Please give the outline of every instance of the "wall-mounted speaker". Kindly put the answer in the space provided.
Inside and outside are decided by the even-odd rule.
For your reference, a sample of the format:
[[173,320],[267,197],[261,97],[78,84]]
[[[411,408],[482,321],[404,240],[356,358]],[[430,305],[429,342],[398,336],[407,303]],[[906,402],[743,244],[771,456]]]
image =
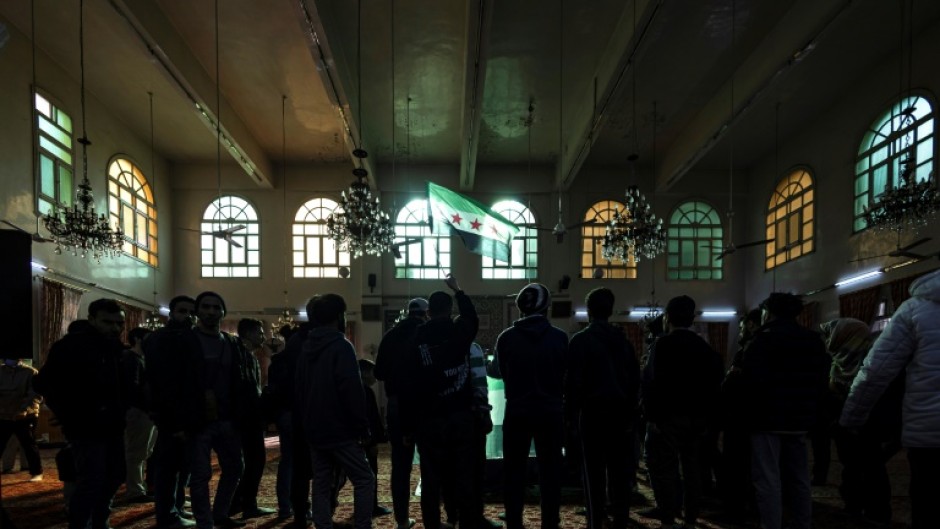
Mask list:
[[559,281],[559,292],[564,291],[568,289],[570,285],[571,277],[567,274],[562,276],[562,277]]
[[557,319],[570,318],[572,315],[572,301],[552,301],[550,316],[552,318],[559,318]]
[[374,273],[370,273],[368,276],[368,285],[370,288],[370,293],[373,293],[375,288],[377,284],[377,275]]
[[0,319],[12,332],[6,333],[3,350],[0,356],[7,358],[24,358],[28,359],[33,357],[33,319],[31,273],[31,238],[28,233],[10,230],[0,230],[0,245],[4,250],[4,257],[0,261],[0,275],[3,279],[0,283]]
[[361,313],[362,321],[369,322],[382,321],[382,313],[380,304],[364,304],[361,308]]

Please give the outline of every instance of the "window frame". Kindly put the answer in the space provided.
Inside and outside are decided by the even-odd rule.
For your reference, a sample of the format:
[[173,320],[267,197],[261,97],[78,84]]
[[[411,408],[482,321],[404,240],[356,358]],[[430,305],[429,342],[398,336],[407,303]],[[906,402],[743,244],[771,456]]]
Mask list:
[[[723,247],[724,236],[725,232],[718,209],[706,200],[694,198],[680,202],[671,211],[667,228],[666,269],[666,280],[671,281],[723,281],[724,258],[715,262],[715,257],[722,251],[714,249]],[[684,266],[682,262],[683,254],[683,242],[692,240],[694,251],[694,265]],[[713,216],[713,223],[694,222],[690,220],[684,224],[680,221],[697,212],[704,217]],[[690,229],[694,232],[691,238],[682,235],[684,229]],[[711,236],[702,236],[700,230],[710,230]],[[691,204],[695,209],[686,211],[682,209]],[[691,277],[682,277],[683,272],[691,272]],[[679,223],[673,222],[677,215],[681,216]],[[673,257],[677,259],[677,265],[673,265]],[[701,277],[706,272],[712,277]],[[700,251],[706,249],[703,257]],[[704,260],[706,264],[701,264],[699,260]],[[702,211],[699,207],[708,208]]]
[[[75,157],[76,153],[74,121],[59,99],[37,86],[32,86],[30,106],[33,130],[34,192],[34,209],[37,216],[49,213],[55,208],[67,208],[74,204],[76,191]],[[42,178],[43,166],[42,159],[43,155],[51,161],[53,171],[52,184],[56,196],[50,196],[44,192]],[[43,119],[64,134],[68,134],[70,145],[64,145],[48,132],[43,130],[40,124]],[[70,164],[42,145],[43,139],[69,156]],[[50,115],[46,115],[39,109],[38,98],[42,98],[50,107]],[[67,119],[71,130],[66,130],[59,123],[59,113]],[[71,174],[70,180],[67,184],[63,182],[64,171]]]
[[[481,256],[481,279],[486,280],[502,280],[525,279],[530,280],[538,278],[538,243],[537,220],[531,209],[517,200],[509,199],[496,202],[490,209],[511,222],[519,229],[519,233],[514,237],[510,249],[510,262],[502,262],[486,256]],[[522,263],[514,266],[512,262],[519,252],[513,253],[521,247]],[[503,277],[497,277],[498,272],[502,272]],[[530,261],[533,265],[529,266]]]
[[[331,214],[342,213],[342,208],[338,202],[332,198],[324,196],[317,196],[304,201],[296,211],[291,226],[291,259],[290,266],[292,279],[349,279],[352,273],[350,252],[340,250],[339,246],[329,235],[326,221]],[[320,257],[320,264],[309,262],[310,239],[315,239],[318,245],[317,253]],[[335,264],[323,264],[323,257],[329,254],[335,257]],[[344,278],[339,271],[345,266],[349,272]],[[328,252],[327,245],[332,245],[334,251]],[[302,269],[305,273],[298,276],[298,269]],[[298,265],[298,257],[303,260],[303,264]],[[314,206],[310,205],[315,202],[319,202]]]
[[[581,221],[590,221],[597,218],[600,222],[589,222],[581,227],[581,258],[579,267],[581,278],[592,278],[594,271],[599,268],[605,271],[603,279],[637,279],[637,269],[635,257],[631,254],[626,262],[620,264],[616,264],[603,258],[601,244],[606,233],[606,228],[612,217],[616,205],[622,213],[625,208],[624,203],[614,200],[607,199],[597,201],[587,208]],[[587,256],[591,256],[591,267],[585,266]],[[605,209],[597,209],[600,205]]]
[[[159,268],[159,246],[158,213],[152,188],[147,177],[136,162],[125,154],[117,154],[110,159],[107,166],[107,176],[108,216],[113,225],[122,228],[125,236],[121,249],[125,254],[154,268]],[[126,175],[140,186],[136,189],[125,184],[119,178]],[[140,223],[144,225],[143,230],[144,240],[138,237]],[[129,207],[134,216],[128,221],[125,216]],[[132,200],[128,202],[121,191],[126,191]],[[143,202],[145,212],[139,208],[138,201]],[[129,171],[123,167],[122,163],[129,165]],[[118,168],[117,174],[113,174],[114,167]]]
[[[765,211],[765,238],[774,240],[765,244],[765,271],[770,271],[779,266],[793,261],[815,252],[816,202],[817,204],[816,180],[810,167],[801,165],[790,168],[776,183]],[[776,234],[782,220],[785,224],[786,237],[783,245]],[[809,185],[804,187],[800,177],[797,181],[793,180],[795,175],[806,175]],[[796,227],[798,239],[790,241],[794,225]],[[790,209],[790,205],[799,199],[801,205],[796,209]],[[796,185],[800,190],[795,194],[788,191]],[[796,224],[790,222],[795,216]],[[807,228],[810,234],[806,238]],[[786,212],[780,212],[785,208]]]
[[[395,279],[422,279],[437,280],[442,279],[451,271],[452,247],[449,228],[446,233],[432,233],[430,224],[428,200],[424,198],[414,198],[406,203],[396,214],[394,229],[396,234],[393,243],[399,243],[412,238],[422,238],[421,242],[399,246],[398,248],[402,257],[394,259]],[[414,258],[417,247],[421,248],[420,257]],[[421,261],[416,264],[408,264],[413,261]]]
[[[245,229],[235,233],[233,237],[243,244],[243,250],[238,249],[221,239],[209,234],[200,234],[200,278],[215,279],[261,279],[261,240],[260,235],[261,223],[257,208],[253,202],[243,196],[235,194],[227,194],[214,197],[203,209],[199,232],[209,232],[241,224],[247,225]],[[240,218],[228,217],[225,222],[217,221],[210,217],[211,209],[219,200],[230,198],[228,206],[221,204],[215,208],[217,213],[227,207],[232,208],[231,199],[238,199],[244,202],[244,206],[236,208],[243,213],[249,210],[254,218]],[[224,241],[228,248],[228,256],[230,260],[234,251],[244,251],[245,261],[231,264],[219,263],[214,259],[218,251],[217,245]],[[229,275],[206,275],[206,268],[213,270],[222,269],[228,269]],[[246,275],[233,275],[231,268],[246,268]],[[257,264],[250,264],[249,254],[255,253]],[[205,263],[206,252],[210,252],[213,260],[209,263]],[[255,248],[251,248],[249,237],[253,239]],[[212,244],[211,248],[206,247],[207,242]],[[255,272],[254,276],[250,273],[253,268]]]

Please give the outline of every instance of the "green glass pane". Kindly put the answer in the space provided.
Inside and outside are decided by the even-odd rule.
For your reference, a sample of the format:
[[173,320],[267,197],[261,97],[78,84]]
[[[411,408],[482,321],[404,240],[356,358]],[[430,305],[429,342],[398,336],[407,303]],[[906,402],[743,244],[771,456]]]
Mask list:
[[41,113],[46,116],[51,116],[51,105],[49,101],[39,94],[37,92],[35,95],[35,108]]
[[39,199],[38,204],[38,208],[40,213],[44,215],[51,213],[53,208],[52,203],[48,201],[43,199]]
[[682,256],[681,261],[684,266],[690,266],[694,265],[695,259],[695,245],[693,241],[682,241],[681,256]]
[[876,165],[882,162],[887,159],[888,154],[888,150],[887,145],[875,151],[871,156],[871,164]]
[[929,179],[933,169],[933,163],[934,162],[930,161],[917,167],[915,175],[915,179],[919,182],[927,181]]
[[680,270],[679,273],[679,279],[684,280],[689,280],[694,279],[694,272],[691,270]]
[[932,159],[933,149],[933,140],[926,140],[928,141],[923,141],[918,144],[916,158],[917,162],[923,162]]
[[715,269],[712,273],[712,279],[717,280],[721,280],[722,278],[722,273],[723,273],[721,269]]
[[40,154],[39,157],[40,162],[39,166],[40,192],[44,196],[52,198],[56,198],[55,174],[55,168],[53,160],[46,155]]
[[860,215],[864,213],[864,208],[868,205],[868,201],[867,196],[863,196],[856,199],[854,205],[854,215]]
[[70,133],[72,132],[72,121],[69,115],[60,109],[56,108],[56,121],[59,126],[67,132]]
[[885,189],[887,181],[888,175],[887,170],[887,166],[883,165],[874,170],[873,176],[873,183],[872,192],[876,195],[881,194]]
[[667,243],[668,247],[668,252],[673,253],[678,252],[678,244],[679,244],[678,240],[674,239],[669,239]]
[[669,269],[667,273],[667,278],[672,280],[674,279],[678,279],[678,271],[674,269]]
[[690,238],[694,237],[694,229],[692,228],[681,228],[680,231],[680,237],[686,238]]
[[866,229],[867,227],[866,221],[862,218],[857,218],[854,222],[854,230],[856,231],[860,231]]
[[70,167],[63,166],[59,165],[59,200],[67,206],[71,206],[73,199],[73,174]]
[[868,173],[862,175],[855,180],[855,195],[863,194],[868,192],[868,183],[869,185]]
[[39,116],[39,128],[44,134],[54,139],[65,148],[70,148],[72,143],[71,140],[71,135],[57,126],[53,123],[42,116]]
[[708,280],[712,279],[712,271],[708,269],[704,269],[702,270],[698,270],[697,276],[699,276],[697,278],[701,280]]
[[68,165],[72,165],[72,155],[53,141],[45,136],[40,136],[39,143],[40,148],[45,150],[55,157]]
[[671,268],[675,268],[679,266],[679,256],[673,254],[668,256],[668,266]]

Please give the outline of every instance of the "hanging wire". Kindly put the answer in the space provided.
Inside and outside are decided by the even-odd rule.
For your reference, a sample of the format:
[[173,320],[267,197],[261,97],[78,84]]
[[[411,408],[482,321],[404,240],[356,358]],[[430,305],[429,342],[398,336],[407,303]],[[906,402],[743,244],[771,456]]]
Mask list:
[[[391,2],[390,27],[391,53],[391,87],[392,109],[391,115],[392,119],[391,134],[391,144],[392,148],[391,159],[391,170],[393,187],[398,185],[396,169],[397,150],[396,135],[397,124],[396,119],[396,102],[395,57],[395,17],[394,2]],[[393,214],[397,212],[397,191],[392,195],[392,210]]]
[[[779,112],[780,104],[778,101],[775,106],[774,145],[774,184],[776,188],[776,182],[779,177]],[[776,251],[771,253],[774,255],[774,266],[772,270],[772,288],[771,292],[776,292],[776,280],[777,276],[776,255]],[[774,240],[768,243],[773,246],[775,250],[777,243],[776,238],[780,235],[776,233],[776,219],[774,219]],[[790,206],[792,201],[787,202],[787,217],[789,223],[790,213]],[[775,187],[774,193],[776,196],[777,192]]]
[[87,169],[88,164],[87,151],[87,147],[92,143],[88,140],[86,128],[86,97],[85,82],[84,59],[84,0],[80,0],[79,47],[80,45],[80,83],[81,87],[80,96],[80,100],[82,119],[82,137],[77,140],[82,144],[83,174],[83,184],[88,184]]
[[37,88],[36,83],[37,78],[36,73],[36,40],[35,17],[35,0],[31,0],[30,6],[31,12],[31,19],[30,23],[31,27],[31,62],[32,84],[32,92],[31,97],[32,101],[31,105],[35,109],[35,93]]
[[[157,178],[155,170],[155,138],[154,115],[154,95],[152,91],[148,91],[149,105],[150,137],[150,172],[151,180],[150,184],[154,207],[156,204],[156,182]],[[157,270],[155,266],[153,269],[153,297],[154,307],[157,308]],[[153,314],[152,317],[156,318],[157,314]]]
[[733,230],[734,208],[733,204],[734,184],[734,134],[732,126],[734,121],[735,81],[735,76],[737,63],[734,59],[735,46],[736,42],[736,5],[735,0],[731,0],[731,39],[732,71],[730,81],[730,104],[728,126],[730,130],[728,131],[730,148],[729,161],[729,202],[727,215],[729,219],[728,240],[729,245],[734,245]]
[[[282,94],[281,116],[282,134],[282,179],[281,183],[282,189],[282,211],[287,219],[287,188],[286,155],[286,106],[287,96]],[[285,308],[287,304],[287,283],[289,271],[291,265],[289,261],[285,260],[283,269],[284,275],[285,303]],[[290,246],[290,237],[289,232],[285,231],[285,237],[284,248],[285,254],[290,255],[288,252],[292,250]]]
[[215,51],[216,102],[216,109],[217,161],[217,184],[218,206],[216,211],[218,218],[218,225],[212,228],[219,230],[223,229],[222,222],[222,198],[221,145],[222,141],[221,136],[221,121],[220,88],[221,82],[219,61],[220,49],[219,8],[220,0],[215,0],[214,7]]

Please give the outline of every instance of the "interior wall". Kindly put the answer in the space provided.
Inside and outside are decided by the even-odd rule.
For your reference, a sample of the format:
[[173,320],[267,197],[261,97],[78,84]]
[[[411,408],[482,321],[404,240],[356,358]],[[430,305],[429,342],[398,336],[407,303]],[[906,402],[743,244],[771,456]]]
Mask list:
[[[154,161],[156,174],[150,174],[150,139],[138,137],[100,101],[90,92],[86,95],[88,136],[92,143],[88,149],[88,176],[93,189],[96,212],[107,212],[107,164],[114,155],[123,154],[138,163],[154,187],[156,198],[160,266],[156,269],[131,257],[103,258],[100,263],[91,258],[83,259],[64,252],[58,256],[52,243],[32,243],[32,260],[50,269],[34,268],[35,276],[47,276],[88,289],[82,298],[80,314],[84,318],[89,303],[100,297],[115,297],[144,308],[151,308],[154,290],[158,291],[157,302],[166,305],[173,280],[172,268],[174,239],[171,229],[171,195],[166,161],[158,155]],[[0,133],[0,217],[32,232],[36,229],[34,192],[35,188],[33,146],[35,132],[32,123],[31,77],[30,64],[31,44],[29,39],[6,20],[0,17],[11,37],[0,50],[0,113],[3,117]],[[36,57],[38,86],[56,100],[73,119],[73,141],[81,135],[80,85],[39,49]],[[73,153],[76,186],[80,182],[82,167],[81,145],[75,141]],[[141,108],[147,108],[147,88],[140,86]],[[33,285],[38,291],[40,283],[37,279]]]
[[[779,156],[780,178],[795,166],[804,165],[811,170],[816,188],[815,252],[769,271],[764,271],[764,252],[752,252],[747,258],[745,302],[754,307],[773,290],[805,293],[833,284],[839,280],[903,261],[898,258],[883,258],[854,263],[848,261],[858,258],[886,253],[896,248],[897,237],[892,233],[877,233],[870,230],[854,234],[852,230],[856,158],[863,135],[869,126],[898,100],[898,56],[875,66],[854,84],[854,89],[844,94],[813,122],[803,124],[798,134],[781,142]],[[935,68],[935,58],[940,51],[940,24],[935,24],[919,34],[915,41],[912,86],[919,94],[927,96],[938,111],[936,94],[940,94],[940,71]],[[825,291],[806,298],[820,303],[820,318],[824,320],[839,317],[838,295],[936,268],[937,260],[930,259],[885,274],[869,280]],[[773,190],[772,182],[753,182],[744,214],[756,221],[748,227],[748,236],[763,238],[767,205]],[[934,240],[916,248],[915,252],[937,252],[940,229],[935,221],[915,234],[907,230],[902,236],[902,246],[924,236]],[[772,152],[753,167],[753,174],[774,174],[774,153]],[[781,103],[781,124],[786,118],[786,100]],[[934,168],[937,163],[937,143],[934,139]]]

